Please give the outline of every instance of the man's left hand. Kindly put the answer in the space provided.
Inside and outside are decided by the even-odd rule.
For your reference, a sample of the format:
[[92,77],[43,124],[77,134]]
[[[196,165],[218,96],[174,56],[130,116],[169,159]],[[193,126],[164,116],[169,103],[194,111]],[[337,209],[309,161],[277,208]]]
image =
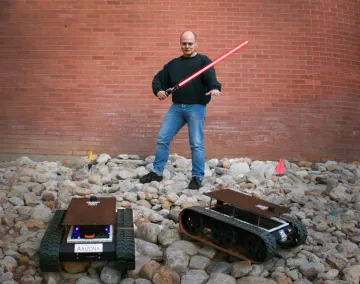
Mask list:
[[216,89],[214,89],[206,93],[206,95],[221,96],[225,95],[224,94],[218,90]]

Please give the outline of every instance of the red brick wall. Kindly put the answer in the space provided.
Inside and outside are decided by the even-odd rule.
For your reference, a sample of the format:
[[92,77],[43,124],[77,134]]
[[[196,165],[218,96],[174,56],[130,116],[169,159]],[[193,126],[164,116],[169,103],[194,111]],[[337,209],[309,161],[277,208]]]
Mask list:
[[[153,76],[167,61],[180,54],[179,34],[189,28],[199,35],[198,50],[213,59],[248,39],[248,46],[217,65],[216,71],[227,97],[215,97],[209,105],[206,129],[206,157],[250,157],[254,159],[324,160],[331,159],[350,161],[360,158],[360,0],[247,0],[243,1],[231,0],[211,1],[197,0],[169,1],[147,0],[126,1],[122,0],[0,0],[0,153],[83,155],[92,147],[97,154],[104,152],[114,155],[121,153],[134,153],[143,156],[154,154],[157,134],[164,115],[170,104],[170,100],[161,102],[152,95],[151,84]],[[190,157],[186,128],[173,141],[171,152]]]

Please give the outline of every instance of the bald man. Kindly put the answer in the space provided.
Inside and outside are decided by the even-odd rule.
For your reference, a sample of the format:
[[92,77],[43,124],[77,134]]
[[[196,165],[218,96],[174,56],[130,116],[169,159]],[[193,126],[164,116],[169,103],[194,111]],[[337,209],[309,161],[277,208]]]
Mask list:
[[[170,153],[170,144],[175,136],[182,128],[186,123],[188,127],[189,138],[192,160],[192,176],[188,188],[191,189],[199,189],[204,178],[205,164],[204,135],[204,127],[206,115],[206,106],[210,101],[212,96],[224,95],[221,92],[221,85],[217,80],[214,66],[202,74],[180,88],[172,94],[172,104],[166,115],[157,138],[156,153],[152,171],[139,180],[143,183],[148,183],[152,181],[162,181],[162,175]],[[152,88],[155,95],[160,100],[164,100],[168,98],[166,91],[212,62],[207,56],[196,52],[197,44],[197,37],[195,33],[191,31],[187,31],[180,35],[180,46],[183,54],[167,63],[154,77],[152,84]]]

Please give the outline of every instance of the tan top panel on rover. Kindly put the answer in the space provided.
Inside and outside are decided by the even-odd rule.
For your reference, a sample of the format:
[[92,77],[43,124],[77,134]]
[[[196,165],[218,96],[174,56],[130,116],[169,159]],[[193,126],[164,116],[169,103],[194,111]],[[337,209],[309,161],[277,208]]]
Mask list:
[[73,198],[71,201],[64,218],[63,225],[114,225],[116,221],[116,198],[112,197],[105,197],[103,198],[97,198],[97,202],[91,202],[89,198]]
[[277,205],[266,201],[262,199],[258,198],[239,192],[229,189],[219,190],[206,193],[206,195],[219,201],[222,201],[230,205],[254,214],[259,215],[265,217],[273,217],[277,216],[281,214],[291,212],[287,207]]

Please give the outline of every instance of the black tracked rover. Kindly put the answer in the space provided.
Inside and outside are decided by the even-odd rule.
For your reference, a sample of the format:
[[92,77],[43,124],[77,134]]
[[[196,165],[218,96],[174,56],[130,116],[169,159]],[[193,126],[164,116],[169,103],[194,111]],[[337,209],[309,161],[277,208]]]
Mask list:
[[67,210],[57,210],[49,224],[40,245],[40,269],[44,272],[56,272],[61,271],[61,262],[94,261],[114,261],[118,269],[123,271],[135,269],[135,246],[132,209],[120,209],[116,211],[116,197],[97,198],[93,196],[89,198],[73,198],[70,203]]
[[[293,248],[305,243],[307,236],[307,230],[304,224],[297,220],[290,218],[283,214],[291,212],[288,208],[282,206],[276,205],[261,199],[247,195],[243,193],[228,189],[209,192],[205,194],[211,198],[209,207],[204,207],[194,206],[183,209],[179,216],[179,223],[181,231],[188,236],[214,248],[239,258],[247,260],[256,263],[264,262],[270,259],[275,255],[275,251],[277,247],[288,248]],[[214,206],[212,202],[213,198],[217,200]]]

